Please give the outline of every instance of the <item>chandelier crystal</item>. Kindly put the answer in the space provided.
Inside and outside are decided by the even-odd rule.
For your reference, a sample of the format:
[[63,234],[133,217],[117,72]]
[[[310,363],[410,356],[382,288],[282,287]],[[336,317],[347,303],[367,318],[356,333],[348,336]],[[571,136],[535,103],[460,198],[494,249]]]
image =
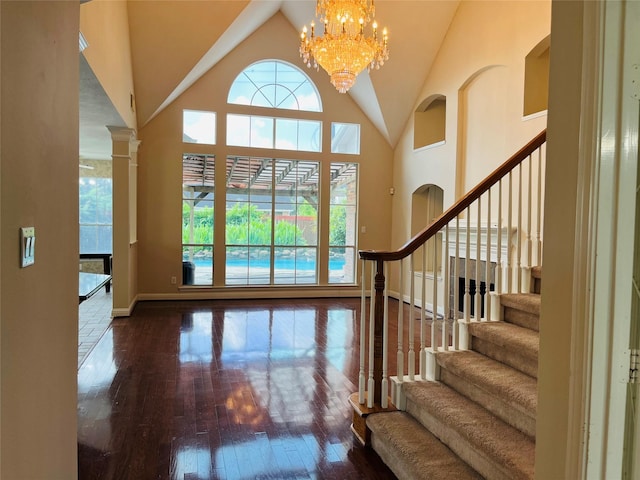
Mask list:
[[382,33],[382,38],[378,39],[378,24],[373,20],[371,36],[365,36],[365,28],[375,17],[374,0],[317,0],[316,15],[324,25],[324,36],[315,36],[315,23],[311,22],[310,36],[305,25],[300,35],[300,55],[306,65],[318,69],[320,65],[329,75],[332,83],[340,93],[346,93],[355,83],[357,75],[365,69],[379,69],[389,57],[388,40],[386,27]]

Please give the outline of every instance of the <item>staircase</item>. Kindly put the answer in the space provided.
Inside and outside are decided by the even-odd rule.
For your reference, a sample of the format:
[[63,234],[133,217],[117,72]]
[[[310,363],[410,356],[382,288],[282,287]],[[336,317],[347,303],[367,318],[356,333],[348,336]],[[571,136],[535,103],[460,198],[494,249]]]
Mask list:
[[533,479],[534,472],[537,389],[538,325],[540,305],[541,267],[533,267],[531,271],[533,293],[501,294],[500,299],[503,321],[469,323],[470,350],[435,353],[439,380],[404,382],[401,387],[406,401],[405,410],[372,414],[366,417],[370,444],[399,479],[499,479],[504,480]]
[[[481,478],[513,480],[533,478],[537,398],[538,330],[540,303],[541,269],[533,266],[542,264],[543,186],[546,151],[546,130],[530,141],[398,250],[361,250],[361,299],[358,391],[349,397],[353,410],[352,431],[363,444],[371,445],[400,479]],[[398,308],[397,319],[390,321],[388,308],[390,275],[396,274],[392,287],[403,305],[419,308],[421,318],[404,321],[404,308]]]

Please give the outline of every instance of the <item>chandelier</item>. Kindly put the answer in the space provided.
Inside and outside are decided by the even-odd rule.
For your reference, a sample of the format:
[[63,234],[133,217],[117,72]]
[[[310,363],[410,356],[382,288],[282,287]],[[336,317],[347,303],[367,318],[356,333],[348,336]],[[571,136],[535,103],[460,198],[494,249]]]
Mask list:
[[345,93],[353,86],[359,73],[364,70],[379,69],[389,57],[387,30],[383,30],[381,39],[379,41],[377,22],[372,22],[372,36],[365,36],[365,27],[375,16],[374,0],[317,0],[316,15],[324,25],[324,36],[315,36],[315,23],[311,22],[310,37],[305,25],[301,34],[300,55],[306,65],[318,69],[320,65],[329,75],[332,83],[340,93]]

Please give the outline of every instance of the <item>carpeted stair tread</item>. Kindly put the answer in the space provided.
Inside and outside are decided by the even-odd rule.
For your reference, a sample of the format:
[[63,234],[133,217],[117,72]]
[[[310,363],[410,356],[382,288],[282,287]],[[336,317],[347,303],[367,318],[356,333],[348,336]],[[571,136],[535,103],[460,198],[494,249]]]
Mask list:
[[458,479],[482,480],[481,476],[466,464],[447,447],[414,419],[405,412],[397,412],[373,414],[367,417],[367,425],[371,432],[371,445],[381,458],[400,480],[441,480]]
[[507,348],[516,351],[521,355],[537,362],[539,349],[539,332],[518,326],[507,322],[470,322],[469,329],[471,335],[482,339],[501,347]]
[[539,294],[531,293],[513,293],[511,294],[502,294],[500,297],[500,301],[503,306],[512,308],[536,315],[539,315],[540,311],[540,300],[541,298]]
[[535,437],[535,422],[537,403],[537,383],[535,379],[501,363],[473,351],[440,353],[436,356],[441,369],[441,381],[491,412],[510,425],[522,431],[531,437]]
[[407,399],[407,412],[422,424],[474,469],[488,479],[501,479],[508,480],[533,479],[534,473],[535,442],[521,432],[502,421],[480,406],[440,382],[408,382],[403,384]]
[[539,335],[537,331],[526,328],[505,321],[503,322],[471,322],[469,326],[470,340],[470,349],[511,367],[533,378],[537,378],[538,368]]

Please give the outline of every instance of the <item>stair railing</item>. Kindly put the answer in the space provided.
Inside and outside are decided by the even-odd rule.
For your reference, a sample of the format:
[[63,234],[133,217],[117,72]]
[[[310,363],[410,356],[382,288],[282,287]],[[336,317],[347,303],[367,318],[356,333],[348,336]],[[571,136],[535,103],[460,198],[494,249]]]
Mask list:
[[[363,250],[359,252],[362,263],[362,283],[359,385],[358,402],[368,408],[388,407],[390,384],[392,402],[399,408],[404,408],[400,387],[404,381],[435,380],[438,376],[435,352],[469,349],[468,323],[475,321],[500,320],[502,314],[499,301],[500,293],[530,292],[530,267],[541,264],[542,254],[543,199],[546,135],[544,130],[457,202],[397,251]],[[388,282],[390,265],[398,280],[397,347],[389,345]],[[396,349],[396,375],[392,377],[388,370],[389,353]],[[403,303],[409,303],[409,313],[419,308],[419,319],[412,314],[405,321]],[[371,291],[365,290],[367,269],[371,277]],[[370,297],[367,323],[366,296]]]

